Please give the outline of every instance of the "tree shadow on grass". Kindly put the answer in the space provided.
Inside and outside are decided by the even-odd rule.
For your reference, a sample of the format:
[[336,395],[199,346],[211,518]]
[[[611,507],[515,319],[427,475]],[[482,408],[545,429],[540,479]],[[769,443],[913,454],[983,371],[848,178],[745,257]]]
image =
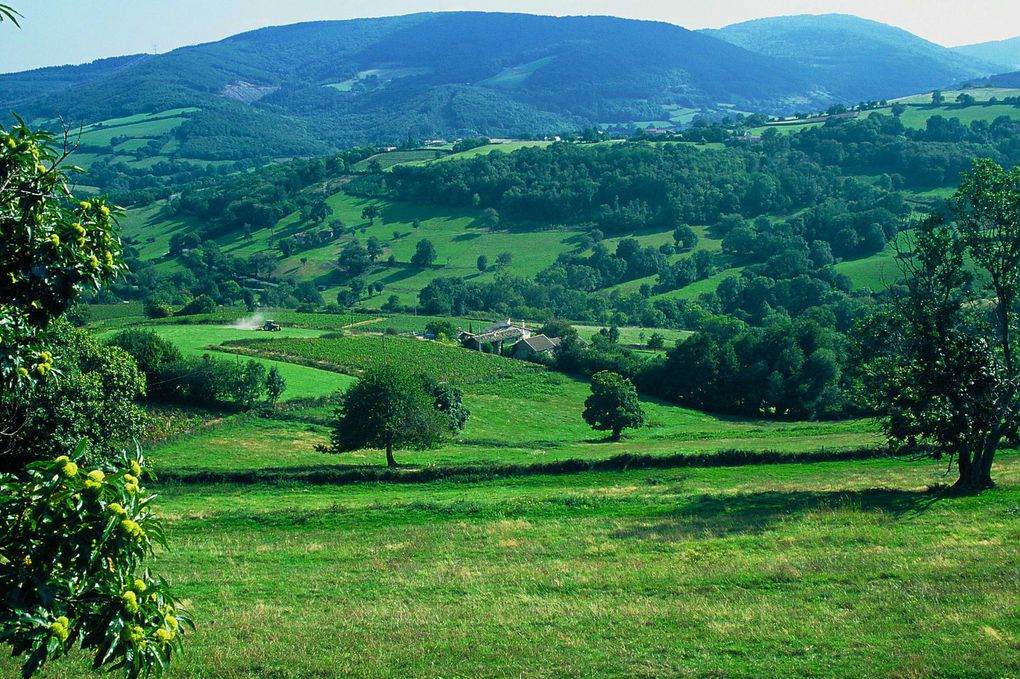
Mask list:
[[643,539],[667,541],[703,537],[722,537],[732,535],[755,535],[767,532],[783,521],[817,510],[854,509],[865,512],[880,512],[894,518],[921,514],[945,496],[942,490],[865,489],[857,491],[801,491],[781,492],[773,491],[732,495],[703,495],[695,497],[672,512],[663,520],[658,520],[653,524],[639,524],[618,531],[612,536],[619,539]]
[[381,278],[380,281],[386,285],[391,285],[411,278],[420,273],[421,273],[422,269],[414,268],[401,268]]

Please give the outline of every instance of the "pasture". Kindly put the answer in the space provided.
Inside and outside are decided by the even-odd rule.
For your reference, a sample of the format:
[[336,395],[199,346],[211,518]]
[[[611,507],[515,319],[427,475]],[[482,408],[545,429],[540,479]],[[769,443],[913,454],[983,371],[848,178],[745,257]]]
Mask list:
[[[871,422],[782,422],[723,417],[644,399],[648,424],[619,442],[607,442],[583,423],[580,414],[588,383],[527,364],[409,338],[362,335],[322,339],[314,329],[292,329],[271,340],[247,339],[243,346],[282,361],[316,361],[321,367],[291,366],[341,379],[379,360],[398,360],[458,383],[472,412],[467,428],[454,440],[434,451],[397,451],[403,469],[387,473],[379,450],[333,456],[315,450],[328,441],[330,408],[286,404],[271,418],[230,415],[148,449],[172,547],[154,561],[192,608],[198,628],[170,672],[170,677],[496,676],[1010,676],[1019,672],[1020,538],[1020,453],[1006,450],[995,465],[996,488],[975,497],[946,496],[945,465],[883,455]],[[238,336],[236,329],[207,325],[155,325],[156,329],[190,352]],[[72,656],[48,666],[45,676],[57,679],[90,676],[81,659]],[[0,674],[15,671],[11,659],[0,659]]]
[[[1018,602],[1020,454],[1004,454],[995,468],[1000,487],[977,497],[949,498],[929,489],[944,481],[941,465],[889,459],[664,468],[446,479],[425,483],[306,484],[293,481],[285,470],[326,456],[311,451],[308,431],[256,420],[226,425],[150,451],[158,467],[184,473],[158,485],[160,510],[169,523],[172,549],[154,562],[189,602],[199,628],[170,672],[173,677],[448,676],[678,675],[687,676],[1008,676],[1020,672]],[[202,481],[203,470],[247,470],[269,464],[261,483]],[[70,658],[50,666],[45,676],[60,678],[88,675],[79,659]]]
[[[217,356],[214,346],[228,340],[265,334],[250,329],[227,326],[199,325],[176,325],[165,324],[151,326],[157,333],[176,344],[185,355],[198,356],[209,353],[220,360],[238,360],[234,357],[225,355]],[[344,389],[352,383],[352,379],[344,375],[316,370],[296,364],[258,358],[268,368],[276,366],[288,383],[284,399],[319,397]],[[298,328],[287,328],[273,335],[281,334],[294,337],[312,337],[321,335],[324,331]],[[109,330],[99,335],[101,339],[107,339],[117,331]]]

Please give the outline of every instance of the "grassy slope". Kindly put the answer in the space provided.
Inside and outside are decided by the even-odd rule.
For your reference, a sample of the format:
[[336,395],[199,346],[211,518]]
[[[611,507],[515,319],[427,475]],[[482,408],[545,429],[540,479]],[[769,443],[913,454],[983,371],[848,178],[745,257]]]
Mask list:
[[[928,489],[946,482],[943,464],[896,459],[709,466],[451,479],[426,483],[301,484],[299,473],[328,466],[382,463],[376,452],[336,458],[313,451],[328,431],[310,420],[327,414],[321,409],[284,413],[288,421],[235,417],[149,451],[158,472],[178,478],[157,488],[173,547],[154,564],[188,601],[199,627],[170,675],[183,677],[434,676],[1011,676],[1020,673],[1017,569],[1020,565],[1020,453],[1003,452],[993,471],[999,487],[976,497],[948,498]],[[595,442],[578,416],[586,384],[519,364],[508,364],[509,379],[492,379],[491,367],[503,358],[461,355],[472,418],[462,440],[435,452],[399,454],[405,464],[438,465],[548,461],[545,455],[595,458],[614,453],[735,447],[815,451],[840,430],[859,444],[873,441],[868,424],[750,423],[647,402],[651,426],[618,445]],[[253,472],[261,471],[267,483],[206,483],[190,475],[200,472]],[[49,665],[46,676],[60,679],[90,675],[76,656]],[[462,352],[412,340],[386,339],[390,347],[414,347],[401,354]],[[0,657],[0,676],[16,673],[12,660]],[[370,350],[381,338],[358,337]]]
[[[331,302],[340,288],[336,267],[337,255],[350,240],[376,237],[386,245],[381,263],[393,254],[397,265],[377,268],[365,277],[369,283],[382,282],[385,291],[362,302],[370,308],[378,308],[393,294],[401,304],[414,305],[419,291],[435,278],[457,276],[477,282],[494,280],[496,271],[479,272],[476,265],[478,255],[487,255],[491,266],[498,254],[510,251],[514,256],[512,272],[529,278],[555,261],[558,255],[575,249],[579,231],[555,226],[548,230],[492,230],[481,227],[481,211],[470,209],[456,209],[378,200],[372,201],[339,193],[327,199],[337,217],[354,231],[322,247],[304,250],[281,260],[275,272],[276,276],[314,280],[325,288],[324,297]],[[201,226],[188,218],[163,219],[158,205],[131,211],[123,223],[125,234],[136,240],[143,259],[156,260],[160,269],[169,273],[181,267],[175,259],[163,260],[171,235]],[[250,241],[235,233],[218,240],[224,251],[235,256],[248,256],[266,250],[271,236],[282,237],[318,228],[300,222],[296,213],[281,220],[275,227],[256,231]],[[888,279],[889,252],[840,265],[858,287],[880,288],[883,279]],[[904,115],[905,123],[919,125],[932,113],[951,114],[970,111],[972,117],[994,118],[1004,106],[949,107],[944,111],[913,105]],[[710,290],[725,277],[739,273],[739,268],[734,268],[681,290],[668,292],[661,296],[691,299]],[[417,243],[427,237],[439,252],[433,268],[421,269],[409,265]],[[669,230],[606,239],[610,249],[623,237],[635,237],[645,246],[657,246],[672,241]],[[495,151],[506,152],[524,146],[546,144],[542,142],[514,142],[487,146],[443,158],[467,157]],[[708,226],[694,226],[700,237],[697,249],[719,252],[722,242],[711,237]],[[655,276],[621,283],[608,289],[628,293],[637,292],[642,284],[655,285]],[[360,216],[366,205],[375,203],[382,210],[382,217],[371,227]],[[939,197],[946,189],[938,189],[923,198]],[[421,225],[418,230],[411,227],[416,219]],[[397,158],[396,152],[379,156]]]
[[[965,126],[976,120],[991,122],[1000,116],[1020,118],[1020,106],[1008,104],[993,104],[981,103],[970,106],[962,106],[951,103],[940,106],[930,105],[931,93],[902,98],[896,101],[907,105],[907,109],[901,116],[901,120],[906,127],[920,129],[925,128],[928,118],[937,115],[947,118],[958,118]],[[781,134],[788,134],[825,124],[821,122],[785,122],[752,129],[752,134],[759,134],[768,129],[774,129]],[[1020,95],[1020,90],[1007,90],[995,88],[966,90],[980,102],[985,101],[992,96],[1002,97]],[[875,113],[891,116],[891,107],[884,107],[864,112],[861,116],[869,116]],[[947,101],[952,102],[960,91],[946,92]]]
[[[545,462],[572,458],[601,459],[624,453],[664,455],[735,448],[761,450],[777,448],[798,452],[822,449],[842,449],[874,445],[879,440],[873,424],[863,421],[833,422],[783,422],[711,415],[646,398],[643,402],[647,424],[620,442],[606,442],[603,435],[591,430],[579,416],[590,393],[587,382],[527,364],[454,347],[395,337],[354,336],[340,339],[274,341],[249,348],[280,360],[304,360],[353,374],[380,360],[393,360],[458,384],[465,391],[465,403],[473,414],[466,428],[453,442],[434,452],[403,451],[397,458],[410,464],[472,464]],[[302,462],[309,465],[379,463],[378,453],[361,452],[336,460],[314,456]],[[272,466],[270,459],[250,454]],[[324,428],[318,433],[324,443],[326,434]]]

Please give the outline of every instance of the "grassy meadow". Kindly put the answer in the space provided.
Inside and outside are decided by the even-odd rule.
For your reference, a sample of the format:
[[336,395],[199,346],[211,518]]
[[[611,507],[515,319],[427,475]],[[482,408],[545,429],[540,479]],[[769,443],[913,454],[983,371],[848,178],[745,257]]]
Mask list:
[[[173,482],[159,485],[161,511],[168,521],[173,548],[156,561],[192,607],[199,628],[170,674],[179,677],[487,676],[1011,676],[1020,671],[1018,601],[1020,454],[1008,453],[995,466],[1000,487],[977,497],[947,498],[930,489],[945,480],[938,465],[897,460],[852,461],[597,472],[408,484],[304,485],[283,480],[256,484]],[[221,446],[192,450],[191,465],[250,467],[244,441],[271,436],[273,431],[243,427]],[[47,677],[85,677],[84,664],[72,657],[48,667]],[[153,450],[160,464],[172,465],[187,454],[180,446]],[[276,440],[280,461],[307,444]]]
[[[392,256],[393,263],[375,267],[364,277],[368,284],[381,283],[384,292],[362,299],[361,306],[377,310],[394,295],[400,305],[415,307],[420,289],[440,277],[459,277],[472,282],[490,282],[502,271],[493,265],[499,254],[509,251],[514,261],[503,270],[528,279],[555,262],[559,255],[577,250],[582,233],[577,227],[559,224],[503,223],[496,228],[489,227],[481,210],[361,198],[339,191],[326,198],[335,218],[343,221],[349,231],[327,244],[304,249],[278,260],[273,276],[279,279],[312,280],[322,289],[325,301],[334,301],[344,282],[337,269],[337,257],[351,240],[380,239],[385,249],[378,262],[384,263]],[[122,221],[124,233],[144,260],[153,262],[160,272],[171,273],[181,270],[180,261],[167,255],[171,236],[200,228],[201,224],[186,216],[167,217],[160,202],[131,210]],[[302,222],[299,214],[292,213],[271,226],[254,231],[249,239],[239,232],[225,235],[216,240],[224,253],[241,258],[268,251],[280,253],[268,243],[318,228]],[[959,117],[965,124],[973,120],[993,120],[999,115],[1020,115],[1020,108],[1011,105],[982,103],[965,107],[953,104],[940,107],[911,102],[902,116],[905,125],[922,128],[929,116]],[[445,151],[430,149],[386,152],[373,157],[384,168],[475,156],[492,152],[510,152],[529,146],[544,146],[549,142],[504,142],[434,158]],[[856,287],[877,290],[888,286],[897,277],[890,249],[874,256],[840,263],[836,268],[850,277]],[[723,269],[711,278],[660,295],[664,298],[696,299],[700,294],[714,290],[720,281],[741,271],[723,256],[717,263]],[[624,234],[605,239],[610,250],[623,238],[635,238],[644,246],[656,247],[673,241],[671,230]],[[410,264],[417,245],[423,238],[432,241],[438,255],[432,266],[423,268]],[[700,239],[695,249],[721,253],[722,242],[707,225],[692,226]],[[605,292],[637,293],[643,285],[655,286],[655,275],[610,286]],[[948,188],[940,187],[928,191],[908,193],[908,199],[927,204],[945,197]],[[380,217],[371,224],[360,215],[369,204],[380,208]],[[785,133],[821,122],[774,126]],[[477,261],[484,254],[490,263],[485,271],[478,270]],[[690,253],[669,255],[672,262]],[[171,111],[155,122],[171,120]],[[135,121],[129,125],[149,124],[153,121]]]
[[[348,335],[325,337],[315,327],[289,328],[269,336],[223,324],[146,324],[191,353],[241,350],[306,373],[308,383],[345,388],[365,366],[394,359],[458,384],[472,413],[465,431],[436,451],[397,451],[402,469],[387,473],[382,452],[369,450],[337,456],[316,450],[328,441],[331,408],[287,401],[270,418],[241,414],[209,419],[147,450],[172,547],[153,562],[186,600],[199,627],[170,671],[170,677],[653,676],[999,677],[1020,674],[1020,452],[1004,451],[995,466],[996,489],[969,498],[945,495],[945,464],[883,455],[874,422],[787,422],[718,416],[643,398],[648,424],[617,442],[607,442],[580,419],[589,383],[525,363],[406,337],[385,337],[357,325]],[[82,658],[72,656],[47,666],[42,676],[61,679],[91,676]],[[0,677],[17,672],[12,660],[0,658]],[[426,319],[399,317],[375,322],[411,325]],[[98,313],[116,324],[119,308]]]

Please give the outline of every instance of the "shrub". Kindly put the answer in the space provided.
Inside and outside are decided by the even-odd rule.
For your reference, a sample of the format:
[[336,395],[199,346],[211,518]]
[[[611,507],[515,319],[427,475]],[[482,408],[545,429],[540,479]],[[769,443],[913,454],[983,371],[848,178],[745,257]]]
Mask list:
[[167,304],[152,300],[146,300],[144,304],[144,312],[147,317],[151,319],[167,318],[174,314],[173,309]]
[[165,531],[150,509],[153,498],[139,484],[144,462],[140,453],[124,454],[118,462],[87,471],[79,466],[83,461],[84,445],[80,445],[73,455],[28,465],[22,479],[0,475],[0,518],[5,528],[0,535],[0,640],[10,644],[14,655],[23,659],[23,674],[30,677],[49,659],[57,658],[77,647],[94,654],[94,667],[124,667],[131,678],[165,667],[181,648],[181,638],[192,622],[162,578],[152,576],[143,566],[157,544],[166,548]]
[[20,389],[0,393],[0,409],[4,417],[3,425],[6,435],[0,438],[0,469],[11,470],[28,462],[57,455],[74,446],[83,438],[89,440],[85,452],[90,462],[112,454],[141,433],[144,415],[134,401],[145,394],[145,378],[130,355],[118,347],[103,346],[91,333],[60,322],[43,336],[53,357],[53,370],[57,377],[25,385]]
[[216,303],[210,296],[202,294],[196,297],[189,302],[180,310],[176,312],[175,316],[182,316],[213,313],[216,308]]
[[126,329],[116,334],[108,341],[109,345],[119,347],[133,357],[139,369],[146,375],[149,397],[167,396],[173,393],[174,387],[171,381],[175,367],[184,360],[178,347],[152,330],[134,329]]

